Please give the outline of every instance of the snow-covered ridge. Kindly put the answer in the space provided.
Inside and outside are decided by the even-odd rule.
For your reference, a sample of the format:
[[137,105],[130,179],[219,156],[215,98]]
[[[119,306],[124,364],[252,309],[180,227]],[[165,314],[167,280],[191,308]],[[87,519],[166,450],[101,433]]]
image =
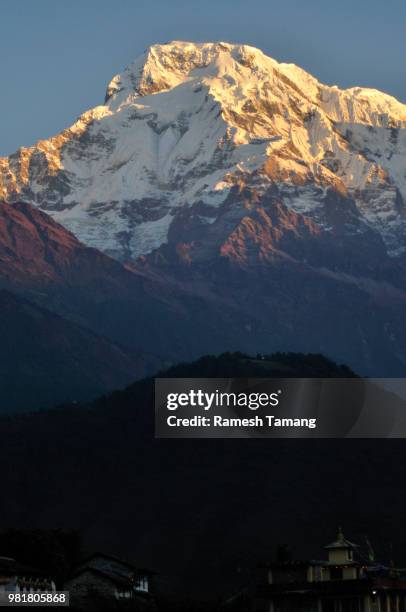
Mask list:
[[192,43],[176,41],[163,45],[155,45],[147,49],[145,53],[126,68],[124,72],[115,76],[107,87],[106,98],[115,109],[121,104],[134,102],[135,98],[170,90],[186,80],[198,82],[202,80],[207,82],[219,92],[232,94],[227,99],[244,99],[246,93],[254,87],[263,92],[263,85],[285,77],[290,83],[286,82],[281,90],[298,89],[308,102],[319,106],[335,120],[369,123],[372,117],[378,124],[384,125],[389,119],[401,122],[406,121],[406,106],[389,95],[374,89],[355,87],[346,90],[323,85],[307,72],[294,64],[279,63],[266,55],[260,50],[250,46],[225,43]]
[[[164,45],[154,45],[112,80],[107,88],[105,104],[83,114],[73,126],[54,137],[18,151],[8,158],[0,158],[0,197],[10,201],[24,199],[45,209],[86,243],[121,258],[133,258],[157,248],[167,240],[171,225],[181,210],[195,207],[201,224],[213,224],[223,212],[223,205],[234,191],[245,185],[255,190],[257,199],[276,186],[285,204],[328,227],[323,211],[326,189],[334,189],[354,199],[360,219],[381,234],[393,255],[405,251],[406,145],[406,106],[385,93],[363,88],[340,89],[322,84],[296,65],[279,63],[253,47],[224,43],[194,43],[175,41]],[[235,209],[244,205],[236,198]]]

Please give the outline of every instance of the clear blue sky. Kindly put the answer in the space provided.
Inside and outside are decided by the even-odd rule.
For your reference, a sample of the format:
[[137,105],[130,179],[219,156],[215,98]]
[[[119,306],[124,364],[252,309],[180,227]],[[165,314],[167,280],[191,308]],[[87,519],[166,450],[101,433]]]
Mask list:
[[402,0],[278,0],[88,0],[0,0],[1,33],[0,42],[1,80],[0,101],[0,154],[9,154],[21,145],[30,145],[40,138],[49,136],[68,126],[84,110],[103,102],[105,87],[110,78],[151,44],[176,39],[200,41],[207,40],[222,40],[247,43],[259,47],[277,60],[297,63],[325,82],[342,86],[362,85],[382,89],[406,102],[405,60],[406,56],[406,3]]

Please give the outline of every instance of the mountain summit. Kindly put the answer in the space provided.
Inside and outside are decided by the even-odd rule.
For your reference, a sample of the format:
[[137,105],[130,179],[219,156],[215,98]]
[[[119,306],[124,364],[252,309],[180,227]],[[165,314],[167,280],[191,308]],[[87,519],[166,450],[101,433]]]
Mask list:
[[[85,243],[123,260],[134,260],[174,240],[179,244],[189,243],[191,235],[196,258],[211,258],[214,249],[224,256],[246,260],[241,234],[230,236],[259,205],[271,215],[275,203],[284,205],[287,215],[299,215],[310,232],[358,245],[358,250],[373,243],[376,251],[398,259],[406,251],[406,135],[406,105],[379,91],[357,87],[345,90],[323,84],[296,65],[279,63],[251,46],[222,43],[175,42],[152,46],[109,83],[104,104],[84,113],[74,125],[57,135],[0,160],[0,197],[10,202],[23,200],[41,207]],[[196,245],[205,236],[203,247]],[[262,247],[261,258],[268,257]]]

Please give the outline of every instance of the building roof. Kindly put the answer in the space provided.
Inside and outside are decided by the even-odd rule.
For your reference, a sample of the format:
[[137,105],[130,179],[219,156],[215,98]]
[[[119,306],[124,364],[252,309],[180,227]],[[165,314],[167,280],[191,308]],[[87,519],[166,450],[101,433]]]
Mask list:
[[129,578],[116,573],[111,571],[103,570],[88,566],[84,566],[77,570],[68,580],[66,584],[69,584],[69,581],[83,574],[88,572],[94,575],[104,579],[108,581],[121,589],[134,591],[138,595],[145,597],[151,597],[150,593],[145,591],[139,590],[135,587],[134,581]]
[[323,547],[327,550],[335,549],[339,549],[358,548],[358,545],[355,544],[351,542],[345,538],[341,528],[340,526],[337,536],[337,539],[333,542]]
[[95,552],[85,558],[78,566],[80,569],[83,568],[88,567],[90,562],[95,558],[100,557],[111,561],[121,565],[125,567],[134,572],[141,573],[152,576],[157,573],[147,568],[140,567],[131,562],[119,558],[109,554],[99,552]]
[[14,559],[9,557],[0,556],[0,574],[10,576],[15,575],[19,575],[37,577],[46,577],[47,573],[39,569],[27,566],[20,563]]
[[347,563],[342,563],[338,564],[332,561],[324,560],[308,559],[310,560],[297,560],[278,562],[267,562],[261,564],[257,567],[277,570],[287,570],[297,568],[307,567],[311,566],[316,567],[336,567],[340,568],[353,567],[364,567],[366,566],[364,562],[357,562],[351,561]]
[[133,583],[129,579],[125,577],[115,573],[103,570],[98,569],[93,567],[85,566],[74,573],[72,577],[75,577],[82,574],[82,573],[89,572],[95,575],[102,577],[118,586],[126,588],[133,588]]

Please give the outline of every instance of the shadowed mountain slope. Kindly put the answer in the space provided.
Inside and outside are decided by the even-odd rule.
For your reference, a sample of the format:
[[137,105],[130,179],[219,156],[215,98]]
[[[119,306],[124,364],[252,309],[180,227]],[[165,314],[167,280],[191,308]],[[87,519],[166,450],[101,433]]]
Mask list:
[[0,414],[8,413],[18,410],[26,410],[53,406],[64,401],[69,401],[89,399],[109,390],[124,386],[147,371],[146,365],[140,359],[104,338],[22,298],[5,290],[0,291]]

